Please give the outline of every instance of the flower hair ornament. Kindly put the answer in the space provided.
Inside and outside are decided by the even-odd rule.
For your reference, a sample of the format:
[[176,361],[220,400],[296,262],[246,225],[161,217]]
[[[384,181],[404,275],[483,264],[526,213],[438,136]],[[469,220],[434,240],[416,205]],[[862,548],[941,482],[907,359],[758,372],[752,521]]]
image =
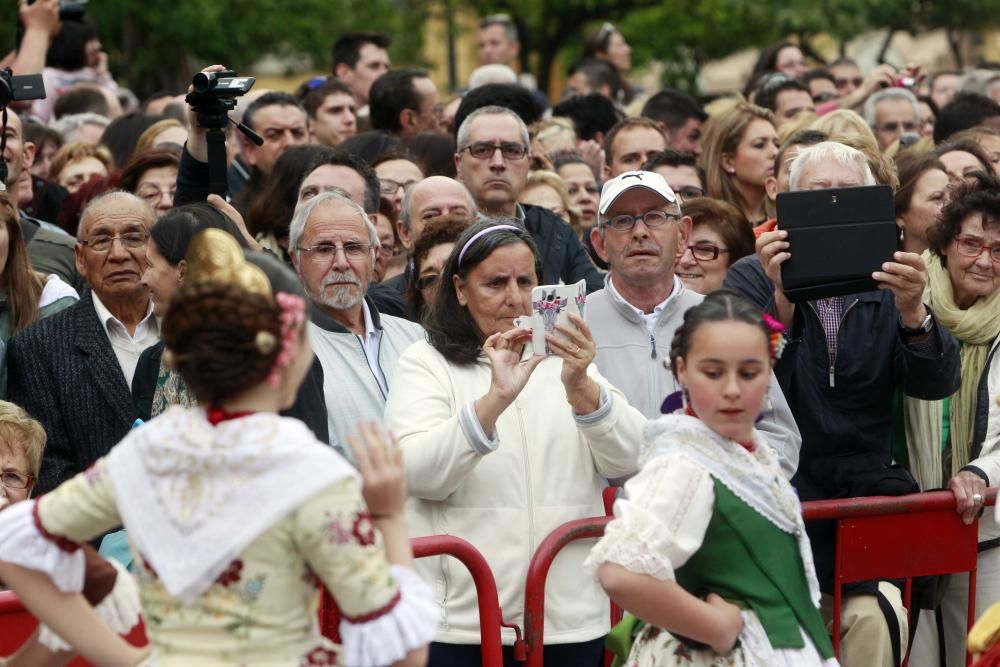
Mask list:
[[787,344],[787,339],[784,334],[786,327],[781,323],[767,313],[763,313],[762,316],[764,322],[770,332],[769,337],[769,349],[771,358],[775,360],[780,359],[783,352]]
[[268,383],[275,387],[279,386],[281,371],[292,363],[298,346],[298,340],[299,334],[306,321],[306,304],[302,297],[284,292],[279,292],[275,298],[280,311],[279,317],[281,332],[280,352],[267,378]]

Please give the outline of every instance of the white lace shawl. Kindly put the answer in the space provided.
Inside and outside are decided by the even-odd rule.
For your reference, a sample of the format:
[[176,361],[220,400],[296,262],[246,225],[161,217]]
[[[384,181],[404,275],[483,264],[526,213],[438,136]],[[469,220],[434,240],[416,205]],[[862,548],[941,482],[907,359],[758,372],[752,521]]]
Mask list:
[[214,582],[229,563],[255,539],[310,497],[356,472],[340,455],[318,441],[303,423],[271,413],[256,414],[211,425],[201,408],[174,407],[132,432],[107,456],[107,464],[122,521],[136,547],[157,573],[169,593],[189,605]]
[[795,491],[782,473],[777,455],[759,431],[753,430],[754,454],[736,442],[718,435],[697,418],[676,414],[663,416],[648,423],[639,461],[641,467],[651,460],[663,454],[681,455],[688,458],[703,468],[755,511],[785,533],[795,536],[803,563],[812,601],[818,608],[820,600],[820,592],[809,540],[806,534],[799,501]]

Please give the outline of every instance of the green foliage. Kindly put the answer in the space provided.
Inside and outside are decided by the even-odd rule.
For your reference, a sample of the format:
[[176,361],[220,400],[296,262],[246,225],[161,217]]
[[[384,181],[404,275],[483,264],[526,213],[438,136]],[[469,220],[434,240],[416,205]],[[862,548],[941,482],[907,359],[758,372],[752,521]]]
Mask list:
[[[412,29],[423,22],[425,0],[142,0],[95,0],[89,3],[87,11],[99,24],[102,42],[109,53],[111,70],[118,80],[142,96],[160,88],[181,90],[186,87],[193,72],[208,64],[221,63],[245,73],[260,57],[271,54],[310,64],[319,70],[330,66],[330,47],[338,34],[355,30],[378,30],[393,35],[392,56],[395,61],[412,62],[418,60],[422,31]],[[9,24],[0,29],[0,39],[13,46],[14,25],[12,16]]]

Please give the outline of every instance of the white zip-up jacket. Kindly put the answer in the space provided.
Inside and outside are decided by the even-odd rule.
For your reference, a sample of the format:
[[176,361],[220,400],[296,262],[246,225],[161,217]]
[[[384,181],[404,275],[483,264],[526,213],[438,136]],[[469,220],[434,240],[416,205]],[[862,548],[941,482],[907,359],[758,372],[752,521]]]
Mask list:
[[[635,473],[646,420],[591,366],[588,374],[601,385],[601,406],[591,415],[575,416],[567,401],[560,375],[563,363],[557,356],[541,361],[518,397],[500,416],[493,434],[484,434],[472,404],[490,390],[491,370],[486,356],[466,367],[450,363],[426,341],[417,341],[404,352],[396,369],[385,410],[386,427],[399,436],[404,454],[409,495],[408,524],[413,536],[448,534],[467,539],[485,556],[495,577],[504,618],[524,628],[523,609],[524,587],[529,560],[544,537],[568,520],[603,515],[602,477],[617,478]],[[573,542],[557,556],[547,580],[545,616],[546,644],[582,642],[598,638],[609,630],[608,598],[581,566],[595,540]],[[418,570],[435,588],[443,613],[436,641],[458,644],[480,643],[476,589],[466,568],[452,558],[418,559]],[[514,632],[503,629],[503,644],[513,645]]]

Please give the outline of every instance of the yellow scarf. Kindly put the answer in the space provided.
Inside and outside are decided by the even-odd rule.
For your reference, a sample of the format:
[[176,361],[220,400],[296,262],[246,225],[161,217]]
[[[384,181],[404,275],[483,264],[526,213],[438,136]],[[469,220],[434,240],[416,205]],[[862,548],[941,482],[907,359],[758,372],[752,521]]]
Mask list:
[[[922,256],[927,268],[928,281],[924,296],[925,303],[930,307],[938,321],[960,342],[961,382],[959,390],[951,397],[950,405],[951,477],[969,462],[970,457],[979,382],[993,341],[1000,332],[1000,289],[976,301],[970,308],[963,310],[956,305],[950,276],[938,255],[926,250]],[[940,433],[939,428],[935,438],[932,434],[920,434],[933,439],[922,444],[939,451]]]

